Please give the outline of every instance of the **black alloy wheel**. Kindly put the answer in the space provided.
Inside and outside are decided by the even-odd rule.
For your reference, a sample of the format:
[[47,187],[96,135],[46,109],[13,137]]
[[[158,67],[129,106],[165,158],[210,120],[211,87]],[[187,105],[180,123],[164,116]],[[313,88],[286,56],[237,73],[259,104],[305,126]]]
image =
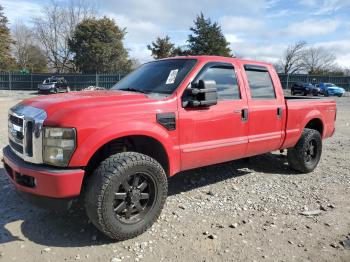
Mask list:
[[317,155],[317,143],[315,139],[311,139],[306,146],[304,153],[305,155],[305,161],[308,163],[315,160]]
[[113,205],[114,210],[117,218],[122,222],[128,224],[136,223],[144,218],[147,214],[149,210],[153,207],[157,193],[157,188],[153,178],[146,173],[136,173],[131,175],[120,184],[118,190],[115,194],[115,199]]

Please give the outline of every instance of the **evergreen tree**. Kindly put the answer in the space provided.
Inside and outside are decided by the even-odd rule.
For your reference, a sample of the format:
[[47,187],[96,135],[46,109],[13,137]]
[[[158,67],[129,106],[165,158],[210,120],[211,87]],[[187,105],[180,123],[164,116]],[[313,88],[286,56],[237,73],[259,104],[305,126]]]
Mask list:
[[14,65],[14,60],[12,56],[11,55],[11,45],[14,43],[11,37],[9,28],[7,26],[8,20],[6,16],[5,16],[3,12],[3,8],[0,4],[0,71],[5,71],[11,69]]
[[171,37],[167,36],[163,38],[159,37],[157,37],[156,41],[151,43],[151,45],[147,45],[148,51],[149,49],[152,53],[152,55],[155,59],[159,59],[168,57],[173,56],[174,49],[174,44],[170,42],[170,38]]
[[72,37],[69,41],[69,48],[74,54],[74,62],[76,66],[81,72],[88,73],[109,73],[113,72],[124,73],[128,73],[131,69],[132,64],[128,57],[128,53],[123,44],[123,40],[126,33],[125,29],[121,29],[115,24],[114,20],[105,17],[101,19],[92,18],[86,19],[77,25]]
[[229,47],[229,42],[227,42],[222,32],[220,27],[217,22],[212,23],[210,19],[206,19],[202,12],[196,19],[194,22],[194,27],[189,28],[192,32],[188,39],[189,47],[189,53],[193,55],[211,55],[228,56],[232,56],[231,51]]

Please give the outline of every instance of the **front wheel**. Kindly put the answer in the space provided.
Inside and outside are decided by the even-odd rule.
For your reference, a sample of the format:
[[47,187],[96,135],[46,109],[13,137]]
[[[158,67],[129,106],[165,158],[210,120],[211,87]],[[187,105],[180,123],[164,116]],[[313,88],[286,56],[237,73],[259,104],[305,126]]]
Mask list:
[[288,149],[287,156],[288,162],[291,167],[297,171],[304,173],[309,173],[315,169],[320,159],[322,151],[322,141],[320,133],[316,130],[305,128],[301,136],[296,145],[292,148]]
[[88,216],[94,225],[103,233],[112,239],[121,240],[125,240],[139,235],[148,229],[158,218],[165,203],[167,195],[167,177],[161,165],[151,157],[139,153],[131,152],[122,152],[114,155],[103,161],[93,174],[86,186],[85,205],[86,211]]

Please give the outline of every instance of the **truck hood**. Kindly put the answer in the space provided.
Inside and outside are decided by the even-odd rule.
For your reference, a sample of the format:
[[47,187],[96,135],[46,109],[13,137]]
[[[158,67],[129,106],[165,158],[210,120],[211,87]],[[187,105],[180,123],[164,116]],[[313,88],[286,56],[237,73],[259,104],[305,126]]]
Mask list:
[[45,110],[49,116],[63,110],[67,113],[71,111],[75,111],[90,108],[94,108],[97,110],[101,107],[111,106],[111,107],[144,103],[148,101],[152,100],[145,95],[137,93],[121,91],[84,91],[80,92],[72,92],[63,94],[59,94],[44,96],[40,96],[29,99],[22,102],[23,104],[28,105]]

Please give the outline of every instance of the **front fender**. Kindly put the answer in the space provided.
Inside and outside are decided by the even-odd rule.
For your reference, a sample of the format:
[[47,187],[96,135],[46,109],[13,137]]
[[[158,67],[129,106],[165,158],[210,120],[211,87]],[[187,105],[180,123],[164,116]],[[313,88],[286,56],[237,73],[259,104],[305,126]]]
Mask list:
[[[138,135],[151,137],[162,144],[168,156],[169,162],[170,176],[178,172],[180,168],[180,154],[179,147],[177,144],[177,136],[176,134],[177,130],[173,131],[168,131],[155,123],[151,123],[136,121],[132,122],[113,124],[104,128],[95,130],[84,137],[79,136],[79,130],[78,133],[78,146],[71,159],[69,166],[72,167],[83,167],[87,165],[89,161],[96,151],[109,142],[116,139],[128,136],[133,136]],[[84,135],[86,132],[82,132]]]

